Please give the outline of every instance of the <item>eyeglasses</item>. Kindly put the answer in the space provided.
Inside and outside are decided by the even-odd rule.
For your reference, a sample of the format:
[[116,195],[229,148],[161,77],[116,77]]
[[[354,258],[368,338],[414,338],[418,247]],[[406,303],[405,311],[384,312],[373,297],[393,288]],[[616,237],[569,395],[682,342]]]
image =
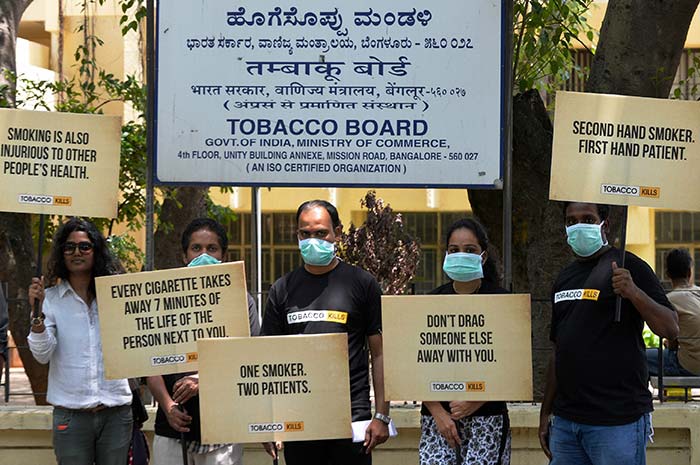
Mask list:
[[77,243],[72,242],[68,242],[63,245],[63,253],[66,255],[73,255],[77,249],[83,254],[87,254],[93,250],[94,246],[91,242],[85,241]]

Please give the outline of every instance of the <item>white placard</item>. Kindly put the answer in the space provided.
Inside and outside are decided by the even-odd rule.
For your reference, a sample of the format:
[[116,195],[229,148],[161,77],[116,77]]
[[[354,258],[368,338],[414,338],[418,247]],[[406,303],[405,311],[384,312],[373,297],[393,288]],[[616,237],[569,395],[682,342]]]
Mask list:
[[498,187],[501,177],[503,86],[502,79],[503,1],[406,2],[397,0],[340,2],[322,1],[255,1],[203,0],[183,2],[159,1],[156,174],[158,182],[281,186],[288,185],[454,186]]

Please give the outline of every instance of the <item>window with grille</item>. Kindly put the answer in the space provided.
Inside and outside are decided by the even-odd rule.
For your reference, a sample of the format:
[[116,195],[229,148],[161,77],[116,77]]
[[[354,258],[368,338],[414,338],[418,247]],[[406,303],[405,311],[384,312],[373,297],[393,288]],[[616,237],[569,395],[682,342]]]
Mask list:
[[665,256],[668,251],[675,248],[687,248],[694,259],[694,274],[696,284],[700,282],[698,278],[700,270],[698,265],[700,257],[700,212],[678,212],[656,211],[655,216],[655,242],[656,246],[655,267],[657,275],[666,288],[670,289],[671,285],[670,281],[666,275],[665,264]]

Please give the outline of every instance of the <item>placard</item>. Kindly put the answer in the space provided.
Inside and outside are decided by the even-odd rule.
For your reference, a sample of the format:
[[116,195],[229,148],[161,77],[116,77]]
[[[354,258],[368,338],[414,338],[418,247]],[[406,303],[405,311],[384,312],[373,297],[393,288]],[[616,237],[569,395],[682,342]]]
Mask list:
[[500,295],[382,296],[383,345],[385,392],[388,400],[450,401],[455,400],[482,401],[498,400],[521,401],[532,400],[532,373],[530,296],[522,294]]
[[273,441],[298,441],[319,439],[352,438],[347,334],[335,334],[280,336],[248,338],[206,339],[198,341],[200,360],[200,413],[202,429],[202,441],[207,444],[218,443],[239,443]]
[[190,183],[277,186],[373,186],[500,187],[502,174],[504,99],[510,97],[509,85],[503,81],[505,34],[505,1],[447,1],[418,5],[399,0],[313,1],[246,0],[233,4],[228,0],[204,0],[195,2],[161,2],[158,9],[156,176],[159,183]]
[[45,214],[72,215],[113,218],[117,216],[121,129],[121,117],[110,116],[4,109],[0,109],[0,211]]
[[197,340],[203,338],[238,336],[250,338],[250,331],[244,267],[243,261],[219,264],[95,278],[99,305],[101,337],[106,379],[112,379],[194,371],[198,370]]
[[550,199],[621,205],[629,205],[682,210],[700,210],[700,184],[696,183],[700,167],[700,102],[569,92],[558,92],[556,98],[555,120],[550,189]]

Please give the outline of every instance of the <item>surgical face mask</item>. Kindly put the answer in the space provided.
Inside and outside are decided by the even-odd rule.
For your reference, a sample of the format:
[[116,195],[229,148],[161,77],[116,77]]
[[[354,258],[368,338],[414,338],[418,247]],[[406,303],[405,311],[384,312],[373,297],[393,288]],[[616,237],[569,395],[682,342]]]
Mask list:
[[335,244],[321,239],[313,238],[299,240],[299,247],[303,259],[306,264],[314,266],[325,266],[331,263],[331,262],[335,256]]
[[446,253],[443,265],[443,270],[452,280],[460,282],[466,282],[478,279],[483,278],[482,254],[456,252],[447,254]]
[[221,261],[205,253],[203,253],[192,260],[187,266],[190,267],[206,265],[220,264]]
[[590,257],[598,251],[604,246],[608,244],[606,240],[605,243],[602,238],[602,227],[604,222],[597,224],[593,224],[579,223],[566,227],[567,238],[567,242],[571,247],[574,253],[580,257]]

